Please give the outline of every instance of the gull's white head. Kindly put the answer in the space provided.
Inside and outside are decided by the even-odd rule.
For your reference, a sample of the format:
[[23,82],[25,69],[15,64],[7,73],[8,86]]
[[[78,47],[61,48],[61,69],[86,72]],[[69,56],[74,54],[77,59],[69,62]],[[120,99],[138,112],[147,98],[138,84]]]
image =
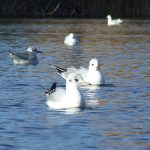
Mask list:
[[34,52],[35,50],[35,48],[33,47],[28,47],[27,52]]
[[72,38],[76,37],[75,36],[75,34],[73,33],[69,33],[69,37]]
[[68,76],[67,81],[67,85],[73,85],[77,87],[79,87],[80,83],[83,83],[84,82],[82,76],[80,74],[74,73],[72,73]]
[[109,15],[108,14],[106,18],[111,19],[111,16]]
[[43,52],[39,51],[34,47],[28,47],[27,52],[36,53],[41,53]]
[[94,58],[90,60],[89,65],[89,70],[95,71],[100,69],[100,63],[98,59],[96,58]]

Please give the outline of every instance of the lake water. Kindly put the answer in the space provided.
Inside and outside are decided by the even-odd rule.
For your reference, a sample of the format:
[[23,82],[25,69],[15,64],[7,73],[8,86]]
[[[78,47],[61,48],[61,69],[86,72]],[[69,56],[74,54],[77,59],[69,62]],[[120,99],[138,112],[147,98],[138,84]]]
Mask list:
[[[0,110],[0,150],[59,150],[57,149],[73,150],[150,150],[150,20],[125,20],[123,24],[119,26],[108,27],[105,20],[79,20],[35,19],[1,19],[0,22]],[[88,67],[89,60],[95,57],[99,58],[101,62],[101,69],[105,77],[106,85],[98,88],[94,87],[80,88],[85,98],[88,107],[83,110],[62,110],[58,111],[48,108],[45,103],[46,99],[44,92],[52,83],[57,81],[58,85],[64,87],[65,82],[50,65],[57,65],[65,67],[74,66],[78,67],[81,66]],[[27,47],[33,45],[43,52],[39,57],[40,63],[35,66],[29,66],[13,65],[11,60],[8,54],[8,50],[21,51],[26,51]],[[73,47],[65,46],[63,42],[64,38],[69,32],[73,32],[77,33],[80,39],[80,45]]]

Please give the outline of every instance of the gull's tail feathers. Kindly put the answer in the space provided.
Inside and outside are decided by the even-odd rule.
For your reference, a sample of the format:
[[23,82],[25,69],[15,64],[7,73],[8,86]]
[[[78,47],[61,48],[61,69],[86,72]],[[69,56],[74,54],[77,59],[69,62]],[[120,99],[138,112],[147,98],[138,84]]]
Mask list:
[[53,67],[57,70],[59,75],[62,75],[63,72],[67,72],[67,69],[65,69],[61,67],[55,66],[57,65],[52,65],[52,67]]
[[54,82],[51,87],[51,88],[46,91],[45,94],[49,94],[53,93],[56,89],[56,83]]

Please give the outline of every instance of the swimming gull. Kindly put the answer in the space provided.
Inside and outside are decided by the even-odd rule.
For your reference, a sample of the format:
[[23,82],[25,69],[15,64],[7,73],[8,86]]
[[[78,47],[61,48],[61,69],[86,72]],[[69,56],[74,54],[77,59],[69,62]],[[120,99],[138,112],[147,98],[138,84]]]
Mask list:
[[110,26],[114,25],[118,25],[122,23],[124,21],[120,19],[112,19],[111,15],[107,15],[107,17],[106,17],[108,20],[108,25]]
[[34,47],[29,47],[26,52],[15,52],[10,50],[9,53],[9,54],[12,59],[14,64],[19,64],[24,65],[22,64],[26,65],[28,64],[35,65],[39,63],[38,58],[36,54],[38,53],[42,53],[43,52],[39,51]]
[[80,74],[72,73],[68,76],[68,77],[66,81],[66,89],[64,89],[60,87],[57,88],[56,85],[56,83],[53,83],[52,87],[47,91],[45,93],[47,98],[46,103],[50,108],[57,109],[77,108],[84,108],[85,106],[85,102],[83,97],[79,89],[79,83],[82,82],[83,82],[83,80]]
[[77,45],[79,43],[79,39],[77,35],[78,34],[72,33],[70,33],[65,37],[64,42],[66,45],[71,45],[69,46]]
[[81,67],[78,69],[74,67],[71,67],[66,69],[59,67],[55,65],[52,66],[56,69],[57,69],[59,75],[61,75],[64,79],[68,79],[67,78],[69,74],[74,72],[80,74],[81,74],[81,75],[83,79],[85,84],[83,85],[101,85],[105,84],[104,76],[102,74],[100,70],[100,64],[99,59],[95,58],[94,58],[92,59],[91,59],[89,63],[89,67],[88,69],[83,67]]

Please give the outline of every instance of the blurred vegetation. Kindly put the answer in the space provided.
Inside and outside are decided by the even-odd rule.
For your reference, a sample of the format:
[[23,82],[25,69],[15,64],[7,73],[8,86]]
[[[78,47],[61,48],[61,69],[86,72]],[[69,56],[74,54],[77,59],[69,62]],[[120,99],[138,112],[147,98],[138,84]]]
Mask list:
[[141,17],[139,18],[146,17],[150,17],[150,0],[0,0],[0,17],[49,17],[70,18],[68,17],[75,18],[85,18],[106,17],[107,14],[111,14],[114,17],[123,17],[134,18]]

